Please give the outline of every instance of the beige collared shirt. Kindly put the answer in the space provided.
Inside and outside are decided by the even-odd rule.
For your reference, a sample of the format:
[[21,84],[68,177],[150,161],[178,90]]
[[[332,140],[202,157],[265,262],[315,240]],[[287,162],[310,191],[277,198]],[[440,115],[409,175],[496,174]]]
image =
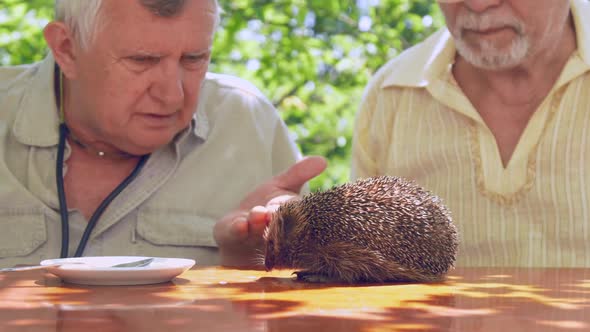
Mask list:
[[[85,251],[85,256],[108,255],[137,255],[192,258],[197,260],[197,264],[217,264],[218,252],[212,233],[214,223],[226,213],[235,208],[244,196],[259,184],[292,165],[300,156],[276,110],[259,91],[245,81],[225,75],[207,74],[191,127],[180,133],[172,143],[154,152],[138,176],[107,208],[93,231]],[[19,264],[35,264],[44,259],[59,257],[61,245],[61,227],[55,173],[59,122],[53,90],[54,60],[49,55],[43,62],[28,66],[0,68],[0,268]],[[79,211],[70,209],[70,256],[75,251],[87,222]],[[66,146],[66,160],[70,153]]]
[[507,166],[503,166],[494,137],[477,111],[454,81],[450,69],[456,54],[454,44],[448,30],[442,29],[422,43],[408,50],[384,66],[370,82],[360,109],[354,135],[352,179],[387,174],[413,179],[442,198],[449,207],[460,232],[460,249],[457,264],[477,266],[590,266],[590,170],[590,87],[590,3],[583,0],[572,0],[572,10],[577,37],[577,50],[570,58],[552,90],[531,118]]

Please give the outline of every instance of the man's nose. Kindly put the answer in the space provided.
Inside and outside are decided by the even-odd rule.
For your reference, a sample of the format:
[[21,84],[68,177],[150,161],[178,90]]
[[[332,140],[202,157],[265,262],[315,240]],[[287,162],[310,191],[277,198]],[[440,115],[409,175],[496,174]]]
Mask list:
[[167,105],[173,105],[177,107],[181,107],[184,100],[184,85],[183,87],[184,73],[182,67],[177,64],[163,64],[159,76],[155,78],[155,82],[152,88],[152,94],[163,103]]
[[[467,7],[472,11],[478,13],[483,12],[491,8],[499,6],[504,0],[463,0],[464,3],[466,7]],[[516,0],[519,1],[521,0]]]
[[436,0],[440,3],[455,3],[464,2],[465,6],[466,6],[471,10],[474,12],[482,12],[488,9],[488,8],[498,6],[503,0]]

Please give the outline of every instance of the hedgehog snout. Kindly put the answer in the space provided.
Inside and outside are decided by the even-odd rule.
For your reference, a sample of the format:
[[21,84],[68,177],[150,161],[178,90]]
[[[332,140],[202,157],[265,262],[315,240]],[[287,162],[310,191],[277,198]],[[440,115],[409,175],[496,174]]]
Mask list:
[[265,257],[265,263],[264,261],[265,268],[267,272],[273,269],[274,265],[274,259],[270,256],[272,255],[267,254]]

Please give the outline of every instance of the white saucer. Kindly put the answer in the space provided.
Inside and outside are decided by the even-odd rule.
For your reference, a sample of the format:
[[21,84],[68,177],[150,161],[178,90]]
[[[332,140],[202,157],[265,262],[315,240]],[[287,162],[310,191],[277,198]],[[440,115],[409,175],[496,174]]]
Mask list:
[[82,257],[58,259],[51,259],[42,261],[39,265],[47,265],[59,263],[78,262],[82,262],[86,264],[67,264],[55,267],[46,267],[47,271],[59,277],[64,281],[70,283],[88,285],[138,285],[160,283],[167,282],[191,268],[195,263],[193,259],[173,258],[154,258],[153,262],[147,266],[143,267],[128,267],[124,268],[110,267],[114,265],[137,261],[142,259],[146,259],[151,257],[135,256],[98,256],[96,257]]

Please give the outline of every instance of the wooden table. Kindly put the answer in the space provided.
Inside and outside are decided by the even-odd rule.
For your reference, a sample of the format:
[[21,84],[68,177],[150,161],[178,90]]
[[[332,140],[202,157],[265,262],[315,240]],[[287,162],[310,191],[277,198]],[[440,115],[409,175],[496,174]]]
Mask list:
[[42,271],[33,271],[0,275],[0,331],[99,331],[103,332],[118,331],[289,331],[302,332],[325,331],[464,331],[468,332],[487,331],[590,331],[590,269],[456,269],[443,284],[329,285],[306,284],[292,279],[289,271],[266,272],[217,268],[198,268],[186,272],[169,283],[143,286],[81,286],[64,284],[56,277]]

